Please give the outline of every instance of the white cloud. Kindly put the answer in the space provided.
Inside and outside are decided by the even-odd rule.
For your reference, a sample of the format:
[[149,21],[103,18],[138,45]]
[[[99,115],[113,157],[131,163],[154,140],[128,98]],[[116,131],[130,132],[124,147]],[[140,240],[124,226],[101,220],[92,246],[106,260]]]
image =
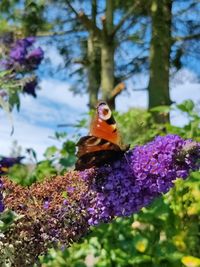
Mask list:
[[38,96],[45,98],[54,102],[70,105],[72,109],[77,109],[83,112],[87,111],[87,98],[89,98],[85,95],[79,96],[81,95],[75,95],[69,90],[70,86],[65,82],[53,79],[43,79],[40,84],[40,85],[42,89],[39,93],[38,91]]
[[[74,96],[68,89],[69,87],[66,83],[55,80],[44,80],[41,84],[42,90],[38,92],[38,97],[35,99],[28,95],[21,96],[21,107],[20,112],[14,111],[12,115],[14,123],[14,132],[13,136],[10,136],[11,128],[10,122],[8,120],[6,114],[2,111],[0,111],[0,154],[9,155],[13,141],[17,140],[19,145],[21,145],[24,149],[31,147],[37,151],[37,153],[40,160],[44,152],[47,147],[56,143],[48,136],[53,136],[56,129],[59,130],[58,124],[72,123],[76,123],[77,119],[82,118],[82,113],[87,111],[87,107],[86,105],[87,101],[86,97]],[[69,132],[73,129],[67,128]]]
[[19,145],[20,145],[24,148],[23,149],[31,147],[37,151],[40,157],[43,153],[45,148],[52,143],[51,138],[50,140],[49,136],[53,136],[54,131],[53,130],[49,128],[45,128],[38,126],[32,124],[25,120],[19,116],[15,115],[13,116],[14,122],[14,132],[13,136],[10,135],[11,131],[11,126],[8,122],[7,118],[2,116],[3,111],[1,113],[0,119],[1,123],[1,130],[0,135],[1,141],[0,154],[9,155],[12,145],[14,140],[17,140]]
[[58,67],[60,65],[64,65],[64,60],[63,58],[59,53],[58,49],[57,49],[54,47],[47,45],[42,45],[42,47],[45,51],[45,58],[47,58],[51,61],[51,65],[55,67]]

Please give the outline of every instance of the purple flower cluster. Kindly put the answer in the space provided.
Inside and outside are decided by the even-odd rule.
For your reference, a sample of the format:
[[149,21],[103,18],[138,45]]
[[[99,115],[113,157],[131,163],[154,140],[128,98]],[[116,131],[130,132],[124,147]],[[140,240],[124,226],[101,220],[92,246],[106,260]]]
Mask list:
[[35,38],[31,37],[29,37],[27,38],[21,39],[19,40],[15,43],[10,51],[10,55],[9,64],[11,66],[16,63],[18,63],[22,65],[27,69],[36,69],[41,62],[43,58],[44,54],[43,50],[40,47],[32,49],[31,48],[35,41]]
[[[7,70],[12,70],[12,79],[14,79],[13,73],[14,74],[15,73],[18,80],[20,73],[20,77],[23,76],[27,77],[27,73],[29,73],[32,71],[36,70],[40,64],[44,56],[44,53],[41,47],[34,48],[33,45],[35,42],[35,38],[33,37],[26,37],[28,38],[21,39],[10,45],[10,51],[6,58],[3,58],[0,62],[0,67]],[[37,79],[35,78],[30,81],[26,82],[26,79],[24,85],[23,92],[24,92],[33,96],[36,97],[36,93],[35,91],[37,84]]]
[[[178,136],[174,135],[168,135],[164,137],[158,137],[153,141],[143,146],[139,146],[127,152],[120,160],[116,160],[112,165],[105,165],[99,168],[92,168],[80,172],[76,171],[70,171],[62,176],[58,176],[47,179],[40,183],[35,183],[29,187],[23,187],[15,184],[6,177],[2,177],[0,181],[0,211],[2,212],[5,208],[13,211],[20,216],[4,234],[0,236],[0,254],[7,258],[10,254],[7,253],[7,248],[14,248],[11,252],[15,261],[15,266],[33,266],[38,256],[45,253],[51,247],[60,246],[69,246],[72,242],[76,241],[88,232],[90,225],[96,225],[102,222],[109,222],[116,216],[127,216],[139,211],[141,208],[146,206],[158,196],[170,189],[173,185],[173,181],[178,177],[185,179],[191,170],[197,170],[200,166],[200,144],[190,140],[184,140]],[[0,266],[2,261],[2,256],[0,259]]]
[[[139,146],[127,152],[122,160],[116,162],[110,166],[104,166],[98,169],[96,175],[95,182],[90,189],[96,193],[88,209],[90,215],[89,224],[93,225],[109,221],[115,216],[126,216],[138,211],[143,207],[148,205],[151,201],[161,194],[167,192],[173,185],[173,181],[177,178],[186,178],[191,170],[195,170],[199,168],[200,147],[194,142],[189,140],[185,141],[177,135],[168,135],[164,137],[159,136],[153,141],[143,146]],[[85,176],[86,170],[81,173]],[[187,151],[185,155],[183,151]],[[183,153],[183,158],[181,155]]]

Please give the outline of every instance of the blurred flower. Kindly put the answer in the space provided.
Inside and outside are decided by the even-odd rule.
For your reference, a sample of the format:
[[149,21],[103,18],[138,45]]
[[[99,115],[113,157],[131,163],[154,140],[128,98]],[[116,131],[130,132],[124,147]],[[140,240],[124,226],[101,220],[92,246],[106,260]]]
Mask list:
[[12,43],[13,43],[14,36],[13,32],[3,32],[5,33],[1,33],[0,38],[0,43],[1,43],[8,46]]
[[[44,56],[44,53],[41,47],[35,48],[32,47],[35,41],[35,37],[30,37],[18,40],[13,44],[8,57],[5,59],[1,60],[1,66],[5,67],[5,69],[9,69],[14,67],[16,64],[20,64],[23,71],[27,69],[28,71],[33,70],[37,68],[41,62]],[[20,67],[18,66],[17,70]]]
[[0,194],[0,213],[4,211],[3,197],[1,193]]
[[21,63],[21,64],[25,62],[25,58],[27,51],[26,47],[21,45],[17,45],[13,47],[10,52],[10,58],[14,61]]
[[50,204],[50,201],[47,199],[45,200],[43,205],[44,209],[48,209]]
[[184,256],[181,261],[183,261],[181,262],[185,265],[183,266],[190,267],[199,267],[200,265],[200,258],[199,258],[192,256]]
[[3,98],[7,96],[7,93],[5,91],[1,90],[0,92],[0,96]]
[[27,93],[28,94],[33,96],[34,97],[38,96],[36,95],[37,79],[34,79],[32,80],[28,82],[27,81],[23,88],[23,92]]
[[7,70],[11,69],[13,65],[13,60],[9,58],[10,59],[4,59],[0,60],[0,71]]
[[26,64],[30,66],[32,69],[37,68],[39,64],[40,64],[44,56],[44,52],[41,47],[39,47],[31,51],[30,52],[26,57]]
[[[44,52],[41,47],[34,47],[33,45],[36,41],[34,37],[26,37],[28,38],[21,39],[10,45],[5,51],[5,55],[0,61],[0,71],[8,71],[3,73],[4,83],[6,84],[8,81],[13,83],[12,88],[16,83],[16,90],[19,90],[20,86],[18,84],[24,84],[23,88],[23,92],[36,97],[36,91],[38,82],[36,78],[34,79],[30,79],[24,85],[25,78],[32,78],[34,72],[39,66],[44,56]],[[7,96],[9,101],[10,94],[9,90]],[[13,106],[18,103],[16,99],[16,102],[12,102]],[[2,85],[2,89],[4,89],[3,87]]]
[[0,157],[0,175],[7,173],[8,169],[14,165],[17,164],[21,163],[21,160],[25,157],[18,156],[20,157]]

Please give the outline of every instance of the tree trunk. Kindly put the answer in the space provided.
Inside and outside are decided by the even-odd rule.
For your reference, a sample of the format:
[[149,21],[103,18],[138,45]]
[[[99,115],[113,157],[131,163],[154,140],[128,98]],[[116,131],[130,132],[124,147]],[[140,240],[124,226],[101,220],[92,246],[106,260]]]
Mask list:
[[92,32],[88,38],[88,58],[89,62],[88,71],[88,83],[89,103],[89,107],[90,109],[94,109],[98,100],[98,96],[101,80],[100,70],[101,66],[100,57],[100,48],[96,39]]
[[[149,93],[149,108],[162,105],[169,105],[171,104],[169,92],[169,76],[170,64],[171,40],[171,12],[172,4],[171,0],[152,0],[151,10],[152,26],[152,35],[150,47],[150,78],[148,87]],[[168,120],[168,116],[160,115],[156,117],[156,122],[164,122]]]
[[[88,83],[89,103],[89,107],[90,109],[94,109],[98,100],[98,96],[101,80],[100,70],[101,66],[100,51],[100,45],[97,38],[94,33],[90,31],[87,44],[87,55],[89,63],[88,70]],[[97,8],[97,4],[96,0],[92,0],[92,20],[95,25],[96,25]]]
[[114,87],[114,54],[115,50],[114,43],[114,36],[113,38],[110,34],[113,29],[113,17],[114,9],[113,0],[107,0],[106,3],[106,17],[104,21],[103,20],[103,25],[104,29],[102,31],[101,53],[101,84],[102,96],[103,100],[107,101],[111,108],[114,109],[115,107],[115,98],[111,98],[111,93]]
[[111,93],[114,87],[114,49],[112,45],[113,44],[108,44],[104,42],[103,44],[102,42],[101,57],[101,84],[102,94],[102,98],[107,101],[111,108],[114,109],[115,107],[115,103],[114,98],[111,98]]

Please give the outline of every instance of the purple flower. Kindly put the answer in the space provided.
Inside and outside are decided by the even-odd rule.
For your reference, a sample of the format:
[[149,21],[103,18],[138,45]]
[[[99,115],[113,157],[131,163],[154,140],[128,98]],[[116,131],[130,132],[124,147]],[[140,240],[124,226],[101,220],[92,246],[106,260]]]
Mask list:
[[23,89],[23,92],[33,96],[34,97],[38,96],[36,94],[37,80],[35,79],[31,81],[26,83]]
[[37,68],[37,67],[41,62],[44,56],[44,52],[41,47],[39,47],[33,50],[28,54],[26,58],[27,64],[30,64],[32,68]]
[[[161,194],[167,192],[173,185],[173,181],[177,178],[186,178],[191,170],[196,170],[200,166],[197,160],[198,154],[196,150],[192,155],[192,150],[186,155],[182,161],[178,159],[179,153],[189,146],[199,148],[196,143],[191,145],[192,141],[190,140],[185,141],[181,137],[174,135],[168,135],[164,137],[158,137],[153,141],[143,146],[139,146],[132,150],[126,153],[124,158],[120,161],[116,162],[110,166],[104,166],[98,169],[96,175],[96,181],[91,189],[94,193],[94,197],[88,208],[88,213],[90,214],[89,223],[92,225],[110,221],[115,216],[126,216],[138,211],[143,207],[148,205],[151,201]],[[88,171],[86,170],[80,174],[84,174]]]
[[31,47],[35,41],[35,37],[30,37],[22,39],[21,39],[15,42],[10,51],[10,58],[3,61],[1,65],[8,69],[10,68],[16,63],[20,64],[23,70],[24,69],[31,70],[36,69],[41,62],[44,56],[44,53],[41,47],[35,48]]
[[4,59],[0,60],[0,70],[7,70],[11,69],[14,63],[14,61],[13,60],[9,58],[10,59]]
[[22,64],[23,62],[24,64],[25,58],[27,51],[26,47],[24,46],[16,45],[18,46],[13,47],[10,52],[10,56],[11,60],[13,60],[17,62]]
[[3,196],[1,192],[0,193],[0,213],[3,212],[5,208],[3,202]]
[[50,205],[50,204],[49,200],[45,200],[43,206],[44,209],[48,209]]
[[[11,167],[16,164],[19,164],[24,157],[1,157],[0,162],[0,174],[5,174],[7,169]],[[0,185],[0,190],[1,188],[1,183]]]
[[4,211],[5,208],[3,202],[1,198],[1,193],[0,196],[0,213]]
[[17,164],[21,162],[21,160],[25,157],[20,156],[18,157],[1,157],[0,162],[0,166],[4,166],[9,167],[14,166],[12,165]]
[[32,45],[33,45],[36,40],[35,37],[31,36],[23,39],[26,44],[27,47],[31,46]]

